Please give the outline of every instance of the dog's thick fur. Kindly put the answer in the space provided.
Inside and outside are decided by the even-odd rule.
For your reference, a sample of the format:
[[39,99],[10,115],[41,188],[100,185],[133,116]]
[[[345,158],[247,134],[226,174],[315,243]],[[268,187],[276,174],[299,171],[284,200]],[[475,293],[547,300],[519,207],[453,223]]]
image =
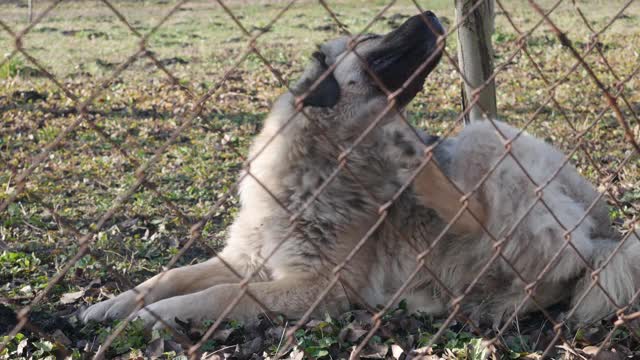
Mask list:
[[[341,170],[339,156],[387,106],[387,96],[379,90],[357,55],[347,51],[350,38],[341,38],[324,44],[292,91],[278,98],[250,150],[250,166],[240,185],[241,206],[221,255],[203,263],[169,270],[112,299],[96,304],[82,313],[83,321],[127,317],[136,307],[137,293],[144,293],[147,306],[136,314],[150,326],[163,326],[151,313],[160,316],[165,324],[174,325],[176,319],[196,321],[226,317],[249,320],[268,310],[295,318],[304,314],[329,284],[335,267],[350,257],[340,271],[341,281],[334,285],[315,311],[335,313],[345,310],[353,303],[386,304],[418,266],[416,255],[431,248],[424,258],[425,266],[410,281],[403,295],[411,309],[444,315],[452,298],[425,268],[430,269],[455,297],[466,294],[461,303],[468,314],[497,323],[515,310],[525,297],[525,285],[537,280],[534,295],[537,303],[545,307],[563,300],[577,301],[590,286],[592,269],[603,265],[619,242],[610,225],[605,204],[600,200],[588,211],[598,194],[569,164],[563,165],[564,156],[552,147],[501,122],[479,122],[465,128],[457,136],[440,142],[433,151],[434,157],[419,173],[413,184],[393,199],[421,161],[425,147],[436,140],[426,135],[420,140],[393,110],[348,155]],[[599,281],[618,306],[626,305],[640,284],[640,240],[632,235],[599,274]],[[597,286],[578,305],[573,319],[584,323],[606,315],[616,308]],[[512,140],[512,152],[495,168],[469,200],[469,207],[434,246],[434,241],[459,211],[461,194],[471,191],[503,156],[505,149],[503,138]],[[366,59],[383,52],[390,36],[361,39],[355,50]],[[472,282],[495,253],[494,244],[483,229],[489,230],[501,242],[502,253],[527,282],[523,283],[506,261],[499,257],[471,288]],[[327,68],[341,59],[334,72],[303,100],[306,115],[296,114],[296,95],[304,94]],[[384,74],[394,62],[377,69],[377,74],[395,90],[411,75]],[[242,296],[228,313],[222,313],[242,289],[239,278],[258,270],[247,287],[249,295]],[[434,64],[400,96],[400,108],[412,99]],[[536,187],[513,158],[519,162],[538,185],[546,184],[558,169],[563,168],[541,192],[545,205],[537,201]],[[564,246],[566,228],[573,246],[565,249],[543,277],[537,276]],[[415,22],[394,33],[396,37],[416,36]],[[420,57],[420,62],[438,51],[433,41]],[[392,200],[383,222],[378,223],[382,205]],[[530,300],[519,311],[525,312],[537,309]],[[388,80],[400,76],[400,85]],[[237,274],[229,270],[222,260],[234,268]],[[291,216],[302,211],[292,223]],[[258,298],[266,309],[251,298]],[[371,61],[373,68],[381,62]]]

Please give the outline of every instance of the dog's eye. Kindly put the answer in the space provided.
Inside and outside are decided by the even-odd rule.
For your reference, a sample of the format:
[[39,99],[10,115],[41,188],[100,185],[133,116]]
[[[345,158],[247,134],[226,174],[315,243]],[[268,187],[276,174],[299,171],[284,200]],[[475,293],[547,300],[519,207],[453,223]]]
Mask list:
[[349,81],[348,81],[347,85],[351,86],[356,85],[356,81],[355,80],[351,80]]
[[376,34],[364,34],[364,35],[354,38],[349,41],[349,47],[355,47],[360,44],[366,41],[380,37],[380,35]]
[[367,40],[375,39],[380,37],[380,35],[376,34],[366,34],[360,38],[360,42],[369,41]]

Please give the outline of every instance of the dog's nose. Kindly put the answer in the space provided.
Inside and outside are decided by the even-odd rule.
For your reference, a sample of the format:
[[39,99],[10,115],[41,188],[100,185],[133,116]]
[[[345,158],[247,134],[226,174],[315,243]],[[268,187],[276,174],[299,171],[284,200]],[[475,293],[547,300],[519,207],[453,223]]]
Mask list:
[[445,33],[444,27],[443,26],[436,15],[432,11],[428,10],[422,14],[424,18],[423,17],[423,21],[426,21],[429,28],[434,32],[440,35]]

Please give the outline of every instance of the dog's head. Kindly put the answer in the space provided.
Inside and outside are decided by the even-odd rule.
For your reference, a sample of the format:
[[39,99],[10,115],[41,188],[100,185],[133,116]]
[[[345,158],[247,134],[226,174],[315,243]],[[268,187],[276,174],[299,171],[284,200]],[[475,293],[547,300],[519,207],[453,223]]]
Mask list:
[[[445,31],[433,12],[428,11],[422,14],[411,17],[397,29],[385,35],[369,35],[357,37],[343,37],[326,42],[312,55],[312,61],[307,67],[301,78],[292,88],[292,93],[302,100],[303,106],[318,110],[334,119],[351,122],[379,114],[388,104],[387,96],[379,83],[392,93],[403,89],[396,98],[396,105],[401,108],[407,105],[423,87],[426,77],[437,66],[442,54],[442,44],[436,40]],[[324,75],[334,64],[335,68],[331,74]],[[312,87],[319,79],[324,79],[316,85]]]

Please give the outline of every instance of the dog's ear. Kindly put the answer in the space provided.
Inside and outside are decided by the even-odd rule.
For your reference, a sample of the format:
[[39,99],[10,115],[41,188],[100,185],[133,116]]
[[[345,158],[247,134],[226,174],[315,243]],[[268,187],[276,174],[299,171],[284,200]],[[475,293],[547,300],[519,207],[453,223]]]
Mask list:
[[293,95],[299,96],[306,95],[303,101],[303,106],[330,107],[336,105],[340,97],[340,87],[333,74],[329,74],[309,93],[307,93],[313,84],[327,71],[329,67],[326,63],[325,58],[325,54],[319,51],[312,53],[312,62],[307,67],[301,77],[292,88]]

